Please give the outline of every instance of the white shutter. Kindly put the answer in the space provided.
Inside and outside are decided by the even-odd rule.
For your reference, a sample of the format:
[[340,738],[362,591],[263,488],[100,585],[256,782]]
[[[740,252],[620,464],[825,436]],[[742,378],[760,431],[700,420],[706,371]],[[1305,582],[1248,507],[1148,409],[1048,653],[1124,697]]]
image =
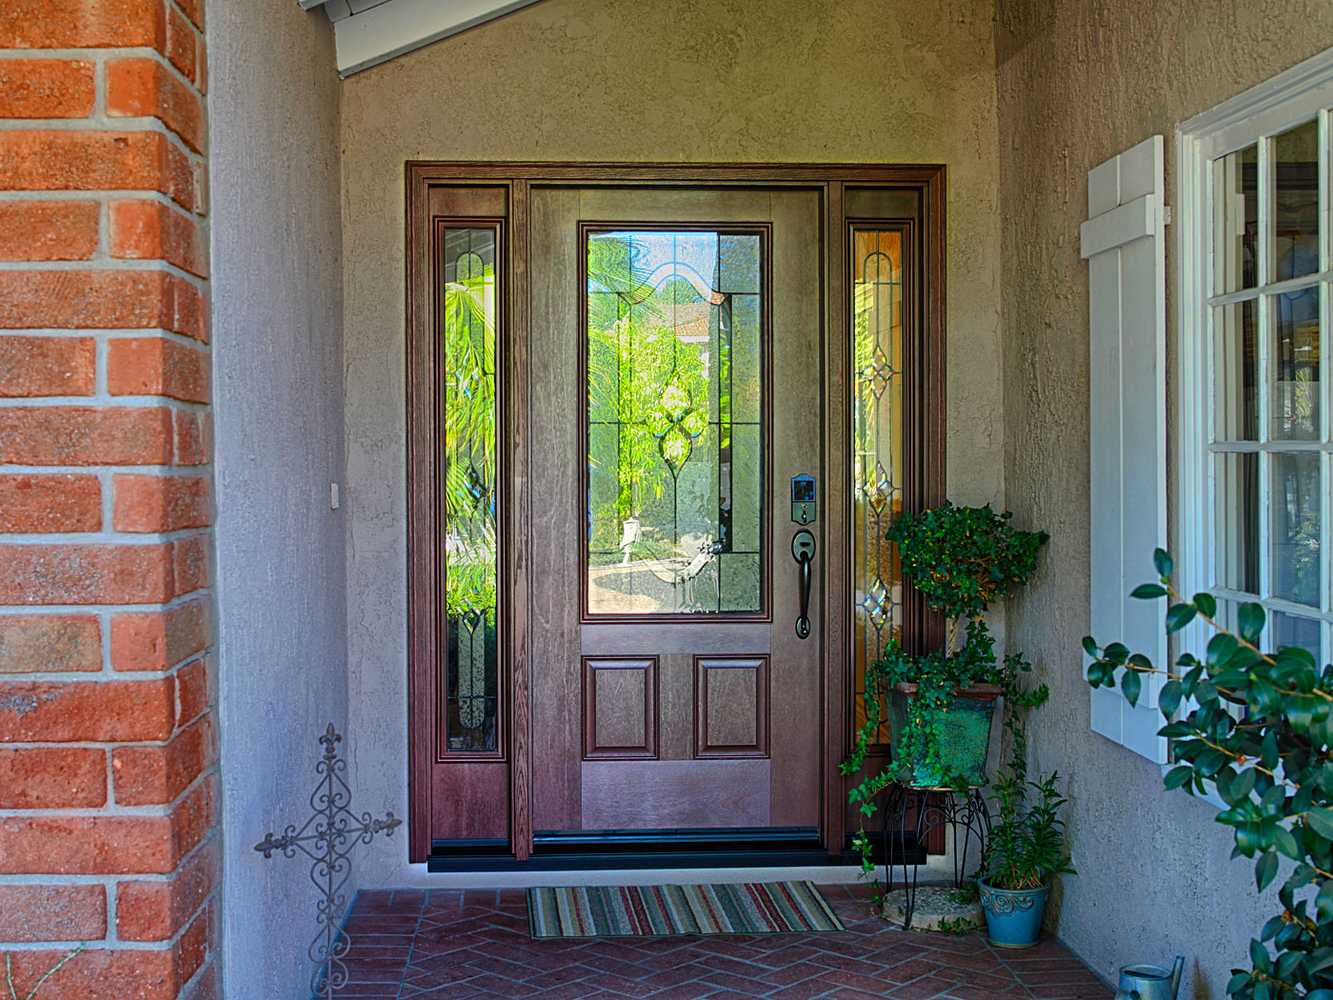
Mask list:
[[[1102,645],[1119,640],[1164,667],[1169,653],[1163,625],[1164,601],[1134,601],[1127,596],[1133,586],[1156,579],[1152,558],[1154,547],[1166,547],[1166,468],[1164,191],[1163,138],[1155,136],[1093,169],[1088,175],[1088,221],[1081,226],[1082,257],[1089,261],[1090,319],[1090,419],[1091,633]],[[1092,729],[1159,764],[1166,760],[1166,741],[1154,735],[1164,722],[1157,708],[1161,677],[1145,678],[1138,707],[1131,707],[1118,689],[1092,691]]]

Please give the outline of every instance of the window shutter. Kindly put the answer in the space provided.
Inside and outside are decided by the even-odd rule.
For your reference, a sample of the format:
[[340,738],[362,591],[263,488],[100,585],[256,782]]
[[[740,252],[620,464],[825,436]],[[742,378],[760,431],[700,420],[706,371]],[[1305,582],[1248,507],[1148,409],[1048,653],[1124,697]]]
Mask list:
[[[1155,579],[1152,549],[1166,546],[1166,466],[1164,190],[1163,139],[1159,134],[1096,167],[1088,176],[1088,221],[1081,226],[1081,256],[1089,262],[1090,334],[1090,418],[1091,630],[1100,644],[1122,641],[1134,651],[1146,653],[1157,666],[1166,666],[1168,649],[1163,623],[1164,602],[1131,600],[1127,595],[1135,585]],[[1155,735],[1162,723],[1156,700],[1163,679],[1156,675],[1145,678],[1139,704],[1132,708],[1117,689],[1092,691],[1092,730],[1159,764],[1166,760],[1166,741]]]

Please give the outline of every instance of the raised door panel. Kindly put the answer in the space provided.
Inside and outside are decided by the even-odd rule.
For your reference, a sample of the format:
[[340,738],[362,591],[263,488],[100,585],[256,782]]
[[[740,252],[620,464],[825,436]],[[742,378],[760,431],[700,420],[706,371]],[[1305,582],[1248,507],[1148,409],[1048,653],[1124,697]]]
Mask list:
[[701,656],[695,658],[696,734],[695,756],[699,758],[718,757],[767,757],[769,752],[769,716],[768,657],[726,658]]
[[584,658],[584,693],[585,759],[651,759],[657,756],[657,658],[622,659],[618,658]]

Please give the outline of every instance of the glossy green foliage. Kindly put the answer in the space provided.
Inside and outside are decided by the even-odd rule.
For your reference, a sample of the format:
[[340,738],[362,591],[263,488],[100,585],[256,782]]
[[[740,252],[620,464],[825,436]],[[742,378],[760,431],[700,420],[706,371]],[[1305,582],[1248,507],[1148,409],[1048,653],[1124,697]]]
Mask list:
[[1165,787],[1193,794],[1215,792],[1225,805],[1216,820],[1232,829],[1235,857],[1253,860],[1255,883],[1261,892],[1276,884],[1280,911],[1265,924],[1250,949],[1251,969],[1235,969],[1228,988],[1230,996],[1263,1000],[1302,996],[1317,1000],[1333,1000],[1333,666],[1320,667],[1308,650],[1288,646],[1271,653],[1264,649],[1265,610],[1258,603],[1240,606],[1234,633],[1216,623],[1216,600],[1205,592],[1184,600],[1172,586],[1173,562],[1167,553],[1159,549],[1154,558],[1159,580],[1136,587],[1131,596],[1147,600],[1167,599],[1165,628],[1175,634],[1198,619],[1214,630],[1202,654],[1182,653],[1171,667],[1160,666],[1116,641],[1102,647],[1092,636],[1084,639],[1090,685],[1119,689],[1132,704],[1137,703],[1145,680],[1155,674],[1164,679],[1157,700],[1167,723],[1158,734],[1171,740],[1173,768],[1164,776]]

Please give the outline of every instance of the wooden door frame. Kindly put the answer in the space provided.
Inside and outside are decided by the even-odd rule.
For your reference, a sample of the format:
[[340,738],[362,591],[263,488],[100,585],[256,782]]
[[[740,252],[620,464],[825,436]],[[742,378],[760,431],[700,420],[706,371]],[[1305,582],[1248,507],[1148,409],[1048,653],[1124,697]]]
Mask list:
[[[514,291],[527,288],[531,186],[785,187],[818,190],[821,195],[823,250],[823,466],[826,550],[823,569],[822,832],[829,854],[840,854],[846,833],[845,783],[838,769],[850,734],[852,599],[849,591],[852,499],[848,490],[851,431],[850,356],[849,218],[844,207],[849,187],[913,190],[920,195],[922,300],[904,342],[905,396],[922,402],[906,411],[904,503],[908,510],[940,503],[945,497],[945,440],[946,174],[944,165],[789,164],[659,164],[409,161],[406,165],[406,331],[409,859],[421,863],[431,855],[431,771],[435,756],[441,637],[440,527],[434,486],[440,453],[432,234],[438,218],[464,221],[449,206],[449,190],[475,188],[504,192],[507,250],[501,303],[502,402],[497,427],[508,447],[501,493],[505,531],[500,578],[503,587],[500,662],[509,773],[510,860],[526,862],[532,841],[529,653],[530,537],[528,374],[529,302]],[[904,610],[904,633],[915,647],[934,648],[943,640],[943,623],[909,592]]]

